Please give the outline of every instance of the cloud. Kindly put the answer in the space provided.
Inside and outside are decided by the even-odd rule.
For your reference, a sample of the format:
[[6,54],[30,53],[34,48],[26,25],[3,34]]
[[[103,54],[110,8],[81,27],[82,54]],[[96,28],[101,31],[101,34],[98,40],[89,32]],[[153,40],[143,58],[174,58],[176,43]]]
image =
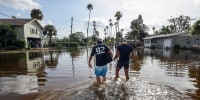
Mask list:
[[30,10],[34,8],[41,8],[41,5],[33,0],[0,0],[0,5],[3,5],[4,6],[13,8],[17,10],[22,10],[22,11],[26,10]]
[[184,15],[194,17],[199,17],[199,14],[200,8],[198,5],[200,4],[200,0],[183,0],[179,1],[169,0],[131,0],[125,0],[123,1],[125,2],[121,3],[121,7],[123,15],[123,16],[120,21],[121,25],[121,27],[126,27],[130,26],[130,22],[134,19],[136,19],[139,14],[141,14],[143,18],[145,24],[149,26],[150,30],[153,26],[157,29],[158,29],[163,25],[169,24],[167,20],[171,17],[169,16],[176,17],[180,15]]
[[42,20],[40,23],[43,27],[45,27],[43,26],[50,24],[48,25],[53,25],[53,24],[50,20],[46,21]]
[[19,13],[17,13],[13,15],[16,17],[19,18],[21,17],[21,14]]
[[193,1],[195,5],[200,5],[200,0],[191,0]]

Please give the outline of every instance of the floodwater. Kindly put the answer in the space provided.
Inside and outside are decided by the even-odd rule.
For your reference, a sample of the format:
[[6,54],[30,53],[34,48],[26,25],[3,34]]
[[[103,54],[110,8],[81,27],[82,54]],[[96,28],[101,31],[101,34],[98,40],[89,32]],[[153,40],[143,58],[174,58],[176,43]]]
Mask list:
[[[31,96],[27,99],[32,100],[79,100],[148,100],[200,100],[200,53],[188,50],[174,51],[159,50],[141,49],[137,49],[137,54],[135,58],[131,60],[129,73],[130,75],[130,80],[125,83],[123,68],[120,72],[120,78],[114,82],[113,77],[114,79],[116,61],[114,61],[108,65],[107,81],[104,85],[97,87],[93,85],[95,81],[95,76],[93,70],[88,68],[87,62],[88,56],[91,52],[91,48],[78,48],[80,49],[60,50],[54,51],[44,50],[32,51],[10,52],[0,52],[0,100],[17,100],[16,96],[17,97],[24,96],[24,95],[38,93],[37,96]],[[113,53],[115,50],[113,47]]]

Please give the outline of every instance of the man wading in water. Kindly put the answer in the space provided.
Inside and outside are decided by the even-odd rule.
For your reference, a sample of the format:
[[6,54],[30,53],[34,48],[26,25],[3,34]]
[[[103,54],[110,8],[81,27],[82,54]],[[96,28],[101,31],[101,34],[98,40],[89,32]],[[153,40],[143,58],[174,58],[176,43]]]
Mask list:
[[[99,40],[97,41],[97,45],[95,45],[92,49],[92,51],[89,58],[88,64],[91,69],[92,67],[91,61],[94,55],[95,55],[96,59],[95,73],[96,77],[97,84],[96,85],[98,86],[105,82],[106,81],[107,65],[108,61],[107,60],[107,54],[113,55],[112,54],[112,53],[109,48],[105,45],[103,43],[101,40]],[[101,77],[102,75],[102,79],[101,81]]]
[[133,59],[134,55],[133,48],[126,43],[128,42],[124,39],[123,41],[122,39],[122,44],[117,47],[117,51],[114,58],[112,59],[114,60],[119,57],[119,61],[118,59],[115,75],[115,79],[116,81],[118,77],[119,79],[119,72],[122,67],[124,67],[124,72],[126,77],[126,81],[130,80],[129,79],[129,72],[128,74],[129,66],[129,59],[130,55],[131,55]]

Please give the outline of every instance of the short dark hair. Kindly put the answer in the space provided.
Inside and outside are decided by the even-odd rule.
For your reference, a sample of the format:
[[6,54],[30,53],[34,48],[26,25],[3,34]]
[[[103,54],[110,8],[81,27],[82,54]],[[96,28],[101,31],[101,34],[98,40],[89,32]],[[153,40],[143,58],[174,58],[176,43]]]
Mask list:
[[97,40],[97,44],[100,44],[104,42],[101,40]]

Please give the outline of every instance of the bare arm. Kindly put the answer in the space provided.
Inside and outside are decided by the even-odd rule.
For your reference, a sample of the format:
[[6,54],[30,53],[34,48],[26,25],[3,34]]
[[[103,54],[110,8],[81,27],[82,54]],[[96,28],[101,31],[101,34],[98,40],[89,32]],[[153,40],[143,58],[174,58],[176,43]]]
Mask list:
[[108,52],[113,58],[113,54],[111,50],[109,50]]
[[88,65],[91,69],[92,67],[91,61],[93,57],[94,56],[90,56],[89,58]]
[[134,49],[131,53],[131,58],[133,59],[135,57],[135,53]]
[[120,54],[119,51],[117,51],[113,59],[114,60],[119,57]]

